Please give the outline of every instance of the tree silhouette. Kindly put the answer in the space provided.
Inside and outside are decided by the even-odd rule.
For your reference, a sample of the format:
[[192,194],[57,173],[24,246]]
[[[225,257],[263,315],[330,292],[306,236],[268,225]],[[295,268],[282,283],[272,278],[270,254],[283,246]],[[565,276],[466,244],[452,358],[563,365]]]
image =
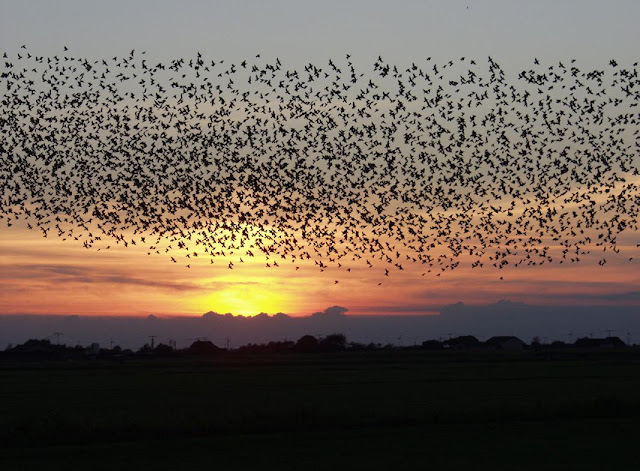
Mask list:
[[320,351],[327,352],[334,352],[346,350],[347,342],[346,337],[342,334],[332,334],[327,336],[320,340],[318,346]]

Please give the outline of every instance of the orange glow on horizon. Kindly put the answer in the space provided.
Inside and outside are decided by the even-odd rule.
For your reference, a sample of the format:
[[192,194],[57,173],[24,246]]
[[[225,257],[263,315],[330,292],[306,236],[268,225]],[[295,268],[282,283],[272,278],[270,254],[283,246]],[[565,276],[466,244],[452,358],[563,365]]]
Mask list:
[[[100,315],[140,315],[199,316],[208,311],[249,316],[264,312],[272,315],[281,312],[294,316],[308,315],[334,305],[344,306],[350,315],[383,314],[387,313],[400,315],[433,314],[441,306],[461,301],[467,304],[489,304],[502,299],[533,304],[594,304],[637,303],[633,297],[625,298],[625,293],[639,292],[640,276],[636,246],[622,243],[619,256],[607,253],[608,264],[600,268],[597,263],[603,254],[598,251],[584,257],[580,264],[546,264],[542,266],[496,269],[489,267],[472,269],[463,262],[459,268],[436,275],[437,270],[422,277],[426,269],[421,264],[406,262],[403,271],[392,269],[386,277],[381,262],[369,269],[364,263],[345,263],[342,269],[329,267],[321,271],[313,263],[272,258],[278,261],[278,267],[265,268],[264,256],[246,257],[240,263],[238,253],[211,263],[209,257],[184,258],[185,252],[173,263],[167,253],[147,255],[149,248],[141,245],[125,247],[104,241],[104,245],[112,245],[109,250],[86,249],[71,240],[64,241],[55,237],[43,238],[39,232],[26,230],[16,223],[12,228],[0,229],[0,314],[16,313]],[[233,269],[228,268],[229,261],[233,261]]]

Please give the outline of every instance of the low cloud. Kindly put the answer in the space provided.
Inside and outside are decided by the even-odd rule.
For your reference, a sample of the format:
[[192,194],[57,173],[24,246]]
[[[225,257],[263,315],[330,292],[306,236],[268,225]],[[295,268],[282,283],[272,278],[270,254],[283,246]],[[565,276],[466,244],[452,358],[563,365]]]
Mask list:
[[573,304],[577,302],[586,303],[598,303],[614,305],[637,305],[640,301],[640,291],[636,290],[619,290],[599,293],[592,290],[591,292],[565,293],[545,293],[539,297],[543,299],[556,302],[561,301]]
[[170,281],[155,279],[144,279],[135,277],[118,272],[83,266],[56,264],[27,264],[25,265],[4,265],[1,279],[14,280],[45,280],[51,284],[68,284],[72,283],[91,284],[108,284],[140,286],[178,291],[191,291],[210,290],[212,287],[194,283]]
[[[457,303],[441,306],[439,315],[398,315],[358,316],[346,314],[348,308],[336,306],[303,317],[290,317],[282,314],[248,317],[210,312],[198,317],[165,317],[160,315],[144,317],[118,317],[11,315],[0,316],[0,349],[10,343],[20,343],[30,338],[43,338],[55,332],[64,332],[64,341],[72,344],[79,339],[86,343],[96,342],[107,345],[112,339],[124,347],[138,348],[152,335],[158,336],[159,341],[176,340],[179,346],[187,346],[196,338],[207,338],[219,345],[224,345],[228,340],[232,346],[289,339],[294,340],[308,334],[320,337],[334,333],[344,333],[350,341],[412,345],[428,339],[445,338],[456,335],[474,335],[482,340],[494,335],[515,335],[528,342],[534,336],[547,337],[551,340],[574,340],[578,337],[616,335],[625,339],[630,334],[632,342],[640,342],[640,319],[635,306],[580,306],[574,305],[552,306],[538,306],[504,300],[496,303],[480,305]],[[378,308],[377,312],[391,313],[390,309]]]
[[323,311],[319,311],[312,314],[311,313],[311,317],[322,317],[327,318],[344,317],[346,313],[350,310],[341,306],[336,305],[328,308]]

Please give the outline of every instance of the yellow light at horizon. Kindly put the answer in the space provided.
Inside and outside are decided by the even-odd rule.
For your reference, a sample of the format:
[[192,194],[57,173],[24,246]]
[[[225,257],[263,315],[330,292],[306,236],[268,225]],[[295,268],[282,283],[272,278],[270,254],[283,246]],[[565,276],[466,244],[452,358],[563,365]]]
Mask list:
[[286,294],[277,292],[267,284],[259,283],[249,285],[243,284],[232,285],[206,295],[197,297],[193,303],[195,308],[202,312],[211,311],[222,313],[230,313],[237,315],[253,316],[263,312],[274,314],[280,312],[288,312],[291,306],[289,298]]

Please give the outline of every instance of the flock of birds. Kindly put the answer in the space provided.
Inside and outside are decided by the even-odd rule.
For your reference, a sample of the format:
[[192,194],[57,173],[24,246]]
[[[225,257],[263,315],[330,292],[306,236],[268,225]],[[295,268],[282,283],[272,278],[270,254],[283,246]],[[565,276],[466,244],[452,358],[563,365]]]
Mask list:
[[263,256],[267,267],[314,262],[317,268],[383,265],[386,275],[411,263],[423,264],[423,274],[440,274],[467,262],[473,267],[577,262],[595,247],[617,252],[621,233],[637,236],[640,201],[640,83],[638,63],[626,66],[613,60],[596,70],[580,70],[574,60],[543,65],[535,58],[530,69],[510,77],[493,58],[478,63],[465,57],[438,64],[430,58],[401,67],[378,58],[366,73],[358,71],[351,57],[290,69],[278,59],[267,61],[259,56],[233,63],[201,55],[158,63],[135,51],[121,57],[93,59],[75,56],[66,49],[55,56],[37,56],[24,46],[14,53],[4,52],[0,86],[0,216],[8,225],[25,218],[29,228],[101,249],[107,244],[139,245],[189,267],[194,257],[207,257],[232,269],[249,257]]

